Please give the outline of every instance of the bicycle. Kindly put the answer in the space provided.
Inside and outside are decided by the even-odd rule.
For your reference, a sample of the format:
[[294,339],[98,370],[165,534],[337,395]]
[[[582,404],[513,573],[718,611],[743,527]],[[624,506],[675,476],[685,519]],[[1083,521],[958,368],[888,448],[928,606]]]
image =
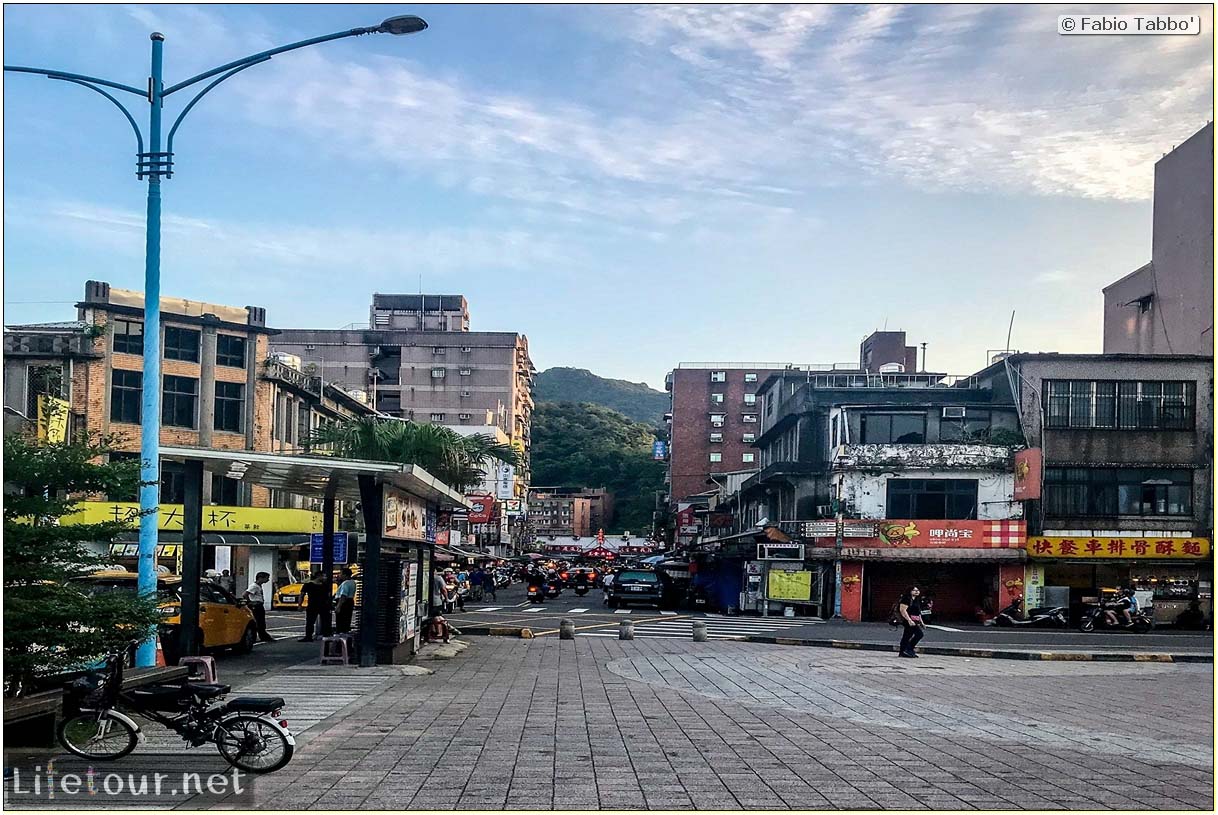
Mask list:
[[221,756],[231,765],[246,772],[264,774],[283,768],[293,757],[295,741],[280,713],[285,701],[279,697],[237,697],[220,706],[213,704],[230,692],[231,686],[187,681],[122,690],[124,653],[109,655],[101,667],[70,683],[65,689],[64,716],[55,733],[60,744],[72,754],[89,760],[114,761],[129,755],[145,739],[138,723],[117,708],[119,702],[140,716],[156,722],[181,736],[191,748],[214,742]]

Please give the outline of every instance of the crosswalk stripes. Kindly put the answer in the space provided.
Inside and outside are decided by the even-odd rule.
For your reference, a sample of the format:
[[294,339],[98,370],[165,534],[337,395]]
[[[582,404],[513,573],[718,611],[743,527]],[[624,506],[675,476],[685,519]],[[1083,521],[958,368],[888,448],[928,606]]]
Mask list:
[[620,614],[629,615],[632,611],[629,609],[618,609],[613,613]]
[[676,616],[678,612],[674,611],[662,611],[659,613],[663,616]]
[[470,609],[474,611],[484,612],[488,612],[499,611],[504,607],[475,607]]
[[577,614],[585,613],[590,610],[587,608],[574,608],[569,610],[570,613]]
[[523,613],[541,613],[544,609],[540,607],[533,607],[535,608],[522,609]]

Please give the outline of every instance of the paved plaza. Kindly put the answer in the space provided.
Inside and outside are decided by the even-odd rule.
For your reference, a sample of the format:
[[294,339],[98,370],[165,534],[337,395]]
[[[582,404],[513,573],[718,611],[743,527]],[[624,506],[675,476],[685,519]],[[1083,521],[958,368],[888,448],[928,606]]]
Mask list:
[[1210,665],[1024,662],[927,656],[915,661],[882,655],[735,643],[481,638],[454,660],[428,663],[435,675],[404,678],[304,735],[297,759],[284,771],[256,783],[255,801],[280,808],[593,809],[879,808],[884,809],[1212,809],[1212,671]]
[[[296,758],[283,771],[256,779],[238,799],[215,796],[121,802],[127,806],[305,809],[1142,809],[1212,809],[1213,803],[1212,665],[1200,664],[1037,662],[926,656],[908,661],[888,654],[740,643],[653,639],[639,640],[475,637],[452,659],[421,661],[409,676],[396,667],[328,669],[307,665],[226,677],[244,692],[279,691],[289,699],[286,714],[299,734]],[[104,768],[117,771],[186,766],[223,770],[213,750],[182,751],[149,726],[149,744],[137,755]],[[51,802],[8,798],[11,806],[47,806]],[[96,799],[55,805],[106,805]]]

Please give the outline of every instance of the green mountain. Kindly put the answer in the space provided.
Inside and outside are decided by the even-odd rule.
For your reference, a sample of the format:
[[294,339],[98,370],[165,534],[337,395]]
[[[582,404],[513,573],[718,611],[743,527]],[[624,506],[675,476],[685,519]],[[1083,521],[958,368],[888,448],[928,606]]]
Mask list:
[[558,367],[545,370],[536,376],[533,386],[533,395],[536,402],[573,402],[590,403],[607,407],[633,420],[656,426],[663,426],[663,415],[669,410],[670,400],[666,393],[654,390],[643,383],[637,383],[600,377],[584,369]]
[[615,411],[595,404],[567,402],[558,403],[542,402],[537,405],[532,417],[531,480],[533,484],[606,488],[614,493],[615,506],[614,519],[606,533],[618,533],[628,530],[635,534],[651,533],[656,491],[664,489],[665,462],[652,459],[652,444],[658,437],[656,427],[632,420]]

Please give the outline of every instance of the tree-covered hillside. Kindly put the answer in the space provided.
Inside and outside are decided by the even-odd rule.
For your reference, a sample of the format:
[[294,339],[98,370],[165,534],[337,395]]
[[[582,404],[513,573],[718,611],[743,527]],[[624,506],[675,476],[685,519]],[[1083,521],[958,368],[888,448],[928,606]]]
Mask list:
[[644,383],[637,383],[600,377],[584,369],[557,367],[545,370],[536,376],[533,387],[533,394],[536,402],[586,402],[610,408],[635,421],[662,427],[664,414],[669,410],[670,400],[666,393],[652,389]]

